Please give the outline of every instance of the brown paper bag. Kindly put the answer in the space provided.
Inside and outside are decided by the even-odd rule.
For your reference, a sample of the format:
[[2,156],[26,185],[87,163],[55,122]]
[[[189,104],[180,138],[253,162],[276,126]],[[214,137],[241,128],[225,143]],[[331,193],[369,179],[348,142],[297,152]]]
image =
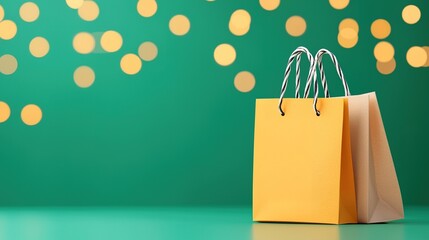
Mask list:
[[352,154],[355,176],[358,216],[358,221],[364,223],[384,222],[404,218],[404,213],[401,194],[396,174],[394,165],[384,127],[379,108],[375,92],[371,93],[348,97],[351,136]]
[[335,56],[326,49],[321,49],[316,55],[313,71],[318,63],[325,94],[325,97],[329,97],[329,93],[322,64],[322,58],[324,54],[330,55],[332,60],[343,83],[346,97],[348,100],[352,155],[354,172],[357,202],[358,222],[363,223],[370,223],[383,222],[400,219],[404,218],[404,213],[400,189],[382,119],[375,92],[360,95],[350,96],[350,92],[341,69]]

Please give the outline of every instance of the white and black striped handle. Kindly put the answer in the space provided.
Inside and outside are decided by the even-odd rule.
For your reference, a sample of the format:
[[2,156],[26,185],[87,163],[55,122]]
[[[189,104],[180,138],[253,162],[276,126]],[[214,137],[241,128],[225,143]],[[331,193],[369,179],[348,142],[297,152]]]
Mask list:
[[[317,53],[315,57],[314,62],[311,68],[310,73],[308,77],[308,81],[309,81],[314,77],[316,76],[316,69],[317,65],[318,65],[320,72],[321,77],[322,85],[324,89],[325,97],[329,98],[330,96],[328,89],[326,78],[323,67],[322,60],[324,54],[328,54],[331,58],[331,59],[334,64],[336,69],[339,76],[342,81],[345,93],[345,96],[351,96],[350,91],[342,70],[336,57],[333,53],[328,50],[324,49],[320,49]],[[315,79],[313,81],[314,83],[314,87],[315,91],[313,104],[314,110],[315,110],[317,115],[320,116],[320,112],[317,108],[318,90],[317,83]],[[308,97],[308,93],[306,93],[305,95],[306,99]]]
[[[301,54],[305,52],[310,63],[309,75],[311,74],[312,68],[311,68],[314,64],[314,59],[312,55],[307,48],[301,46],[296,49],[296,50],[292,52],[291,56],[290,56],[285,70],[283,83],[282,84],[280,95],[279,104],[279,110],[282,116],[284,116],[284,110],[283,112],[281,105],[282,107],[283,98],[286,91],[289,76],[291,71],[291,67],[294,60],[296,59],[296,82],[295,87],[296,85],[295,96],[296,98],[300,98],[300,68]],[[311,85],[311,81],[307,80],[305,87],[304,95],[308,95],[309,90]],[[318,77],[314,74],[314,80]]]
[[[330,96],[326,79],[326,75],[324,71],[323,64],[322,60],[324,55],[327,54],[329,55],[332,61],[335,66],[338,75],[342,82],[344,90],[344,94],[345,96],[349,96],[351,95],[347,81],[345,79],[344,74],[340,65],[336,57],[333,53],[326,49],[320,49],[317,53],[315,57],[315,64],[317,64],[319,69],[322,86],[324,90],[324,94],[326,98],[329,98]],[[311,74],[316,74],[316,65],[311,69]],[[305,97],[308,97],[308,93],[306,93]]]

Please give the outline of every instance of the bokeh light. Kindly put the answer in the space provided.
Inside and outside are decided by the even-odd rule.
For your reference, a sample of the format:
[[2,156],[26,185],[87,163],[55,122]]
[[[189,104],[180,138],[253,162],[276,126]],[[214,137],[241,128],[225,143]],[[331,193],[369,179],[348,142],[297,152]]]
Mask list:
[[390,43],[385,41],[381,41],[375,46],[374,51],[374,55],[377,60],[384,63],[389,62],[394,56],[395,51],[394,48]]
[[0,5],[0,20],[1,22],[4,18],[5,13],[4,12],[4,7],[3,9],[2,5]]
[[423,67],[426,63],[428,59],[427,53],[425,49],[421,47],[417,46],[413,46],[407,51],[406,58],[409,65],[416,68],[419,67]]
[[351,18],[346,18],[341,21],[338,28],[339,32],[344,29],[346,28],[350,28],[354,30],[358,33],[359,31],[359,25],[356,20],[355,20]]
[[374,37],[378,39],[384,39],[388,37],[390,35],[391,31],[391,27],[388,21],[384,19],[376,19],[371,25],[371,32]]
[[158,49],[156,45],[152,42],[148,41],[141,44],[138,49],[138,54],[142,60],[147,61],[151,61],[155,59],[157,57],[158,53]]
[[224,43],[217,46],[214,51],[214,58],[217,63],[222,66],[226,66],[230,65],[235,61],[236,57],[236,52],[233,46],[229,44]]
[[422,66],[425,67],[429,67],[429,46],[425,46],[422,48],[426,51],[427,59],[426,63]]
[[9,75],[14,74],[18,67],[18,62],[16,58],[12,55],[8,54],[6,54],[1,57],[0,58],[0,72],[6,75]]
[[23,21],[28,22],[33,22],[37,20],[39,16],[40,13],[39,8],[35,3],[31,2],[26,2],[20,7],[19,14]]
[[340,22],[339,27],[339,32],[337,38],[338,43],[344,48],[351,48],[357,45],[358,39],[358,36],[359,27],[357,23],[354,19],[345,19]]
[[88,54],[92,52],[94,50],[95,46],[95,40],[93,35],[87,32],[81,32],[77,34],[76,34],[73,40],[73,47],[76,51],[77,52],[81,54]]
[[190,22],[188,18],[186,16],[182,15],[174,15],[169,22],[169,28],[172,33],[178,36],[182,36],[187,34],[189,32],[190,28]]
[[343,38],[348,39],[354,39],[358,37],[358,34],[354,29],[350,28],[343,28],[339,33]]
[[71,8],[73,9],[77,9],[81,7],[83,5],[84,1],[85,0],[66,0],[67,5]]
[[155,0],[139,0],[137,4],[137,10],[140,15],[144,17],[152,17],[156,13],[158,8],[157,3]]
[[104,32],[100,40],[101,47],[107,52],[115,52],[119,50],[122,47],[123,41],[121,34],[115,31],[111,30]]
[[[352,29],[348,28],[347,29],[343,29],[338,35],[337,38],[339,45],[345,48],[351,48],[355,47],[358,42],[358,36],[356,32]],[[345,37],[345,36],[349,36],[349,37]],[[355,37],[350,37],[352,36],[354,36]],[[355,34],[352,34],[353,33]]]
[[413,24],[417,23],[420,19],[421,15],[420,9],[417,6],[413,5],[409,5],[405,7],[404,8],[402,12],[402,17],[405,22],[409,24]]
[[10,20],[4,20],[0,22],[0,38],[5,40],[9,40],[15,37],[17,32],[17,26],[14,21]]
[[262,8],[268,11],[272,11],[278,8],[280,4],[280,0],[259,0],[259,2]]
[[123,56],[120,62],[120,66],[123,72],[129,75],[134,75],[138,73],[141,69],[142,65],[142,63],[141,59],[137,55],[130,53]]
[[340,10],[341,10],[347,7],[349,3],[349,0],[329,0],[330,5],[335,9]]
[[21,118],[23,122],[27,125],[32,126],[36,125],[41,121],[42,117],[42,111],[40,107],[34,104],[28,104],[22,109],[21,114]]
[[388,62],[381,62],[377,61],[376,66],[377,70],[382,74],[387,75],[393,73],[396,67],[396,62],[394,58],[393,58]]
[[99,15],[99,10],[100,12],[98,5],[95,1],[90,1],[86,0],[82,5],[82,6],[78,8],[78,14],[80,17],[82,19],[86,21],[92,21],[96,20]]
[[79,66],[74,72],[74,76],[73,74],[74,81],[78,87],[84,88],[88,88],[89,87],[94,83],[95,79],[95,74],[91,67],[85,66]]
[[234,11],[230,18],[229,25],[229,29],[231,33],[237,36],[242,36],[246,34],[249,31],[251,22],[251,17],[249,13],[245,10],[241,9]]
[[2,123],[8,120],[10,116],[11,111],[9,105],[6,103],[2,101],[0,101],[0,123]]
[[39,58],[46,56],[48,54],[50,47],[49,43],[45,38],[41,37],[36,37],[32,39],[29,45],[29,48],[30,52],[34,57]]
[[304,34],[306,30],[307,27],[305,19],[300,16],[292,16],[286,21],[285,28],[289,35],[296,37],[298,37]]
[[254,87],[256,82],[255,78],[253,74],[247,71],[241,71],[235,76],[234,81],[234,85],[238,91],[243,92],[250,92]]

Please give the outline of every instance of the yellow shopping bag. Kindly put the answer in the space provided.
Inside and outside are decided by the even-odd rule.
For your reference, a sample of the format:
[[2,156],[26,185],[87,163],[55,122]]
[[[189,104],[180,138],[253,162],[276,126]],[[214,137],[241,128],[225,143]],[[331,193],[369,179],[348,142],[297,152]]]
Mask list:
[[313,82],[315,93],[315,99],[282,98],[286,88],[291,64],[302,49],[296,49],[289,59],[285,74],[285,78],[280,99],[256,99],[254,146],[253,193],[253,221],[326,223],[335,224],[356,222],[356,204],[352,161],[351,156],[349,122],[347,98],[337,98],[317,99],[318,90],[315,78]]

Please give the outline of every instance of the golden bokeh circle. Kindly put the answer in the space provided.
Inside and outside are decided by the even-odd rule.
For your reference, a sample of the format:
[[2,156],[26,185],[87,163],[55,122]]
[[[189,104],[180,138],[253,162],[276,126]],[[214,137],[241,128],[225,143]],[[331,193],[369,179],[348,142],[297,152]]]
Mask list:
[[385,62],[385,63],[377,61],[376,66],[377,70],[382,74],[387,75],[393,73],[396,67],[396,62],[394,58],[392,58],[389,62]]
[[329,0],[330,5],[335,9],[340,10],[341,10],[347,7],[350,1],[348,0]]
[[120,62],[120,66],[123,72],[130,75],[134,75],[138,73],[141,69],[142,65],[142,63],[141,59],[137,55],[130,53],[123,56]]
[[300,16],[292,16],[286,21],[285,28],[289,35],[296,37],[298,37],[304,34],[306,30],[306,26],[307,27],[305,19]]
[[230,18],[229,25],[229,29],[231,33],[237,36],[242,36],[246,34],[249,31],[251,22],[251,17],[249,13],[245,10],[244,9],[240,9],[235,11],[234,11]]
[[341,36],[342,37],[346,39],[354,39],[358,37],[358,34],[354,29],[350,28],[343,28],[339,33]]
[[413,46],[407,51],[406,58],[410,66],[415,67],[415,68],[424,66],[426,64],[428,57],[426,50],[424,48],[417,46]]
[[22,109],[21,114],[21,118],[23,122],[27,125],[32,126],[36,125],[41,121],[42,117],[42,111],[40,107],[34,104],[28,104]]
[[238,91],[243,92],[250,92],[254,87],[256,82],[253,74],[247,71],[241,71],[235,76],[234,81],[234,85]]
[[43,57],[47,55],[50,49],[50,47],[49,43],[45,38],[41,37],[36,37],[32,39],[29,45],[29,48],[30,52],[34,57],[39,58]]
[[84,88],[88,88],[89,87],[94,83],[95,79],[95,74],[91,67],[85,66],[80,66],[75,70],[73,75],[74,81],[78,87]]
[[[356,45],[358,41],[358,37],[357,34],[354,38],[350,38],[344,37],[345,34],[343,33],[345,29],[343,31],[338,34],[337,39],[339,44],[344,48],[352,48]],[[352,31],[354,31],[353,29]]]
[[387,20],[383,19],[376,19],[371,25],[371,32],[374,37],[378,39],[384,39],[388,37],[390,35],[391,31],[391,26]]
[[99,15],[99,9],[98,4],[94,1],[84,1],[84,2],[80,8],[78,8],[78,14],[81,18],[82,19],[86,21],[92,21],[96,20]]
[[351,18],[346,18],[341,21],[339,25],[339,31],[346,28],[350,28],[354,30],[358,33],[359,31],[359,26],[356,20],[355,20]]
[[95,46],[95,39],[93,35],[87,32],[81,32],[77,34],[76,34],[73,39],[73,47],[76,51],[77,52],[81,54],[88,54],[92,52],[94,50]]
[[422,48],[426,51],[427,59],[426,63],[422,66],[425,67],[429,67],[429,46],[425,46]]
[[394,56],[395,51],[393,46],[389,42],[383,41],[381,41],[375,46],[374,51],[374,55],[376,59],[380,62],[386,63],[384,62],[389,62]]
[[170,19],[169,24],[169,28],[172,33],[178,36],[182,36],[188,33],[190,29],[190,22],[188,18],[186,16],[182,15],[176,15]]
[[39,16],[40,13],[39,8],[35,3],[31,2],[26,2],[20,7],[19,12],[20,16],[24,22],[33,22],[37,20]]
[[217,63],[222,66],[226,66],[230,65],[235,61],[236,57],[236,52],[233,46],[229,44],[224,43],[217,46],[214,51],[214,58]]
[[10,116],[11,111],[9,105],[6,103],[2,101],[0,101],[0,123],[2,123],[8,120]]
[[15,37],[17,32],[17,25],[11,20],[4,20],[0,22],[0,38],[5,40],[9,40]]
[[83,5],[84,1],[85,0],[66,0],[67,5],[71,8],[74,9],[78,9]]
[[280,4],[280,0],[259,0],[259,2],[262,8],[268,11],[272,11],[278,8]]
[[115,31],[111,30],[104,32],[100,40],[101,47],[107,52],[115,52],[117,51],[122,47],[123,41],[121,34]]
[[9,54],[4,54],[0,59],[0,69],[1,73],[6,74],[4,75],[9,75],[14,74],[18,67],[18,62],[16,58],[13,56]]
[[137,4],[137,10],[140,15],[144,17],[152,17],[157,11],[158,5],[157,7],[157,2],[154,0],[139,0]]
[[417,6],[413,5],[409,5],[405,7],[404,8],[402,12],[402,17],[405,22],[409,24],[413,24],[417,23],[420,19],[421,15],[420,9]]
[[141,44],[138,49],[138,54],[142,60],[147,61],[151,61],[155,59],[157,57],[158,53],[158,49],[156,45],[152,42],[150,42],[148,41]]
[[4,7],[3,9],[2,5],[0,5],[0,23],[4,18],[5,14],[4,11]]

